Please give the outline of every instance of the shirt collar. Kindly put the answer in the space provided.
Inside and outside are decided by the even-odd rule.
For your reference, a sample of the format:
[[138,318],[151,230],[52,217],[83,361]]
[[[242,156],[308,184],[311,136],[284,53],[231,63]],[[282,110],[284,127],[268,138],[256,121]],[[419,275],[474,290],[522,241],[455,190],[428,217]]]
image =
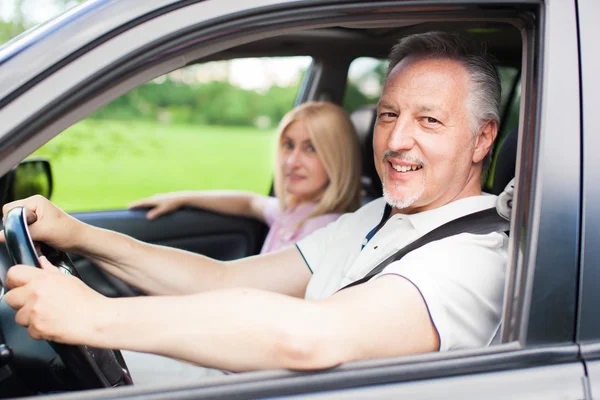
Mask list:
[[[484,194],[479,196],[474,196],[461,199],[451,202],[443,206],[430,210],[414,214],[405,214],[399,213],[394,215],[409,220],[419,235],[423,235],[444,224],[450,221],[466,215],[480,211],[488,208],[495,207],[497,196],[488,194]],[[386,211],[389,206],[386,205]]]
[[389,220],[392,209],[392,208],[386,201],[382,216],[379,223],[378,224],[375,228],[377,228],[373,230],[377,231]]

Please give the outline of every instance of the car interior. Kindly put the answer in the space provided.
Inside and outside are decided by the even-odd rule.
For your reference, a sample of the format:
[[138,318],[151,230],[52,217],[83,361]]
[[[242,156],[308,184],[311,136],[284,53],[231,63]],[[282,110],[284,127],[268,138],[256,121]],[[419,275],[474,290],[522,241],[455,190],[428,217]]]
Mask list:
[[[512,24],[499,20],[474,19],[469,21],[445,22],[441,21],[419,22],[398,22],[382,17],[382,21],[360,22],[345,22],[332,27],[298,29],[252,41],[244,41],[208,56],[194,57],[194,50],[188,50],[189,58],[187,65],[202,62],[250,57],[309,56],[314,60],[305,75],[295,104],[311,100],[327,100],[343,104],[350,63],[358,57],[386,58],[389,51],[398,38],[410,34],[434,30],[455,31],[471,37],[487,49],[499,66],[512,72],[503,78],[502,121],[494,149],[491,175],[483,187],[483,191],[498,195],[516,174],[519,133],[518,128],[523,57],[522,31]],[[217,214],[205,211],[184,209],[153,222],[146,221],[143,216],[144,211],[114,210],[74,213],[76,217],[90,224],[118,231],[149,242],[176,247],[200,253],[222,260],[230,260],[258,253],[267,232],[266,226],[256,221]],[[376,111],[376,104],[365,104],[353,111],[350,116],[358,134],[362,150],[363,168],[361,181],[363,186],[363,204],[382,195],[381,183],[374,167],[372,142]],[[139,290],[107,274],[80,256],[70,255],[84,281],[99,292],[111,297],[144,295]],[[6,270],[11,263],[3,245],[0,249],[0,269]],[[0,181],[0,191],[7,196],[11,180],[6,177]]]
[[[296,103],[311,100],[327,100],[343,104],[349,66],[356,57],[370,57],[376,59],[385,59],[389,50],[399,37],[413,33],[439,29],[460,32],[471,37],[486,47],[499,66],[515,71],[508,78],[503,80],[503,101],[501,113],[504,119],[495,145],[491,176],[484,186],[484,191],[498,195],[515,175],[516,146],[518,137],[515,127],[518,121],[521,56],[521,44],[520,33],[514,26],[500,23],[428,23],[389,28],[373,27],[340,27],[310,30],[276,36],[240,45],[194,61],[188,64],[248,57],[309,56],[314,60],[304,78]],[[268,228],[260,222],[205,212],[185,209],[155,221],[150,225],[141,218],[143,210],[131,212],[125,215],[116,212],[92,213],[76,213],[78,217],[92,224],[126,233],[142,240],[177,247],[207,255],[222,260],[228,260],[259,253]],[[362,184],[363,188],[363,204],[380,196],[382,192],[381,183],[374,168],[372,141],[376,110],[376,103],[364,105],[353,111],[350,116],[358,134],[362,150],[363,162]],[[113,296],[140,294],[139,291],[107,275],[84,260],[74,255],[74,261],[82,272],[82,276],[101,292]],[[206,227],[207,232],[196,232],[198,226]]]
[[[521,32],[510,24],[484,22],[452,23],[436,23],[411,24],[399,27],[340,27],[312,30],[278,36],[238,46],[213,55],[199,61],[204,61],[242,57],[307,55],[312,57],[314,61],[310,73],[322,76],[312,84],[308,75],[310,90],[299,94],[298,102],[309,99],[328,100],[342,104],[348,68],[353,60],[359,57],[369,57],[377,59],[386,59],[390,49],[400,37],[415,33],[437,30],[458,32],[480,43],[488,52],[499,67],[515,69],[514,75],[503,81],[503,102],[501,111],[502,121],[494,149],[493,162],[497,169],[483,187],[486,192],[498,195],[515,175],[516,156],[518,135],[517,131],[521,69]],[[372,149],[373,128],[376,116],[376,104],[365,104],[350,115],[360,140],[363,159],[363,204],[382,195],[381,183],[375,170],[372,158]]]

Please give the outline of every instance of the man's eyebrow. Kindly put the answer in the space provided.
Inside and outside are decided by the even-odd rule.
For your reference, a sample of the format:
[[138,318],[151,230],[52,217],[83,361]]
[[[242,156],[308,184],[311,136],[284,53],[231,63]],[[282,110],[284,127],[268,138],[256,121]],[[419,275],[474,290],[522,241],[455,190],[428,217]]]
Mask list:
[[377,106],[378,109],[382,109],[395,110],[397,109],[397,107],[390,103],[384,102],[379,102]]
[[443,109],[437,105],[435,105],[423,104],[418,107],[418,112],[424,112],[439,111],[443,111]]

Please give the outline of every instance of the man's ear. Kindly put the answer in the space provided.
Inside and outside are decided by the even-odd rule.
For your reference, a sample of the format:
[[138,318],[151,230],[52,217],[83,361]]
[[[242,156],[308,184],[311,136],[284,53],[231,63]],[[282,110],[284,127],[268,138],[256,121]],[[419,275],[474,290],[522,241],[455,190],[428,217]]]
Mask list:
[[473,162],[478,163],[482,161],[490,150],[497,136],[498,130],[498,125],[496,121],[490,120],[483,126],[481,131],[479,135],[476,140],[473,156]]

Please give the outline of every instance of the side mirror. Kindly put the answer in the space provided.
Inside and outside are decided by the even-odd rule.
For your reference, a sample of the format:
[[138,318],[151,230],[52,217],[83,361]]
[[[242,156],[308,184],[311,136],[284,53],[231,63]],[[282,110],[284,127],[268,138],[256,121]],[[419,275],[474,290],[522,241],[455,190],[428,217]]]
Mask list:
[[48,160],[43,158],[34,158],[25,160],[20,163],[0,179],[1,196],[1,200],[2,205],[18,199],[22,199],[28,197],[38,194],[43,196],[49,199],[52,193],[53,184],[51,168]]

